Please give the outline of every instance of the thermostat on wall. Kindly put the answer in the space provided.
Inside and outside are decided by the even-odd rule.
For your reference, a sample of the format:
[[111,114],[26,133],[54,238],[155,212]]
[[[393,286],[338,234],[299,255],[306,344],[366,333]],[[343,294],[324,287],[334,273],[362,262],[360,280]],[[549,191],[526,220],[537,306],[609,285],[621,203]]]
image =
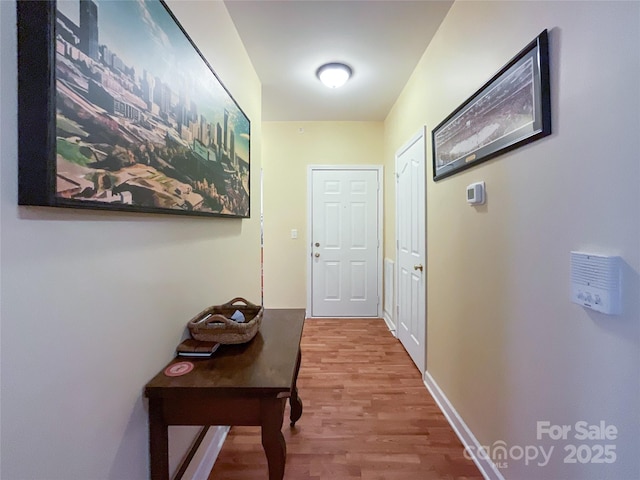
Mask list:
[[467,186],[466,193],[467,191],[467,202],[472,205],[484,204],[485,197],[485,186],[484,182],[477,182]]

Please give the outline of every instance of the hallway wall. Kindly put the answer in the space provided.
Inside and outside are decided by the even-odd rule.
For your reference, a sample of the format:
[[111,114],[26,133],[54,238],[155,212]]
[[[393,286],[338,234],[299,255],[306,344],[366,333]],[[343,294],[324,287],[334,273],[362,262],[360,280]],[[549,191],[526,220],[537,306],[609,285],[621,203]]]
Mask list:
[[[263,122],[264,206],[264,246],[265,250],[264,269],[265,282],[264,293],[265,306],[272,308],[302,308],[306,307],[307,263],[307,174],[309,165],[381,165],[383,160],[383,122]],[[298,229],[298,239],[291,239],[291,229]]]
[[[251,178],[251,219],[219,219],[26,207],[17,207],[17,129],[16,2],[0,0],[0,120],[0,163],[1,359],[1,478],[8,480],[78,480],[97,479],[130,480],[148,478],[147,400],[143,399],[143,386],[169,361],[189,319],[207,306],[222,303],[238,295],[259,300],[259,214],[261,150],[261,86],[223,2],[169,1],[169,6],[252,121]],[[177,463],[192,439],[194,430],[181,428],[170,431],[173,464]]]
[[[427,147],[427,232],[428,326],[427,369],[483,445],[504,441],[509,447],[533,445],[556,448],[548,466],[526,465],[524,460],[510,459],[502,472],[507,479],[569,478],[574,479],[628,479],[640,477],[640,420],[637,414],[640,403],[640,214],[640,50],[640,3],[636,2],[455,2],[385,122],[386,206],[386,257],[395,257],[393,164],[395,151],[425,124],[429,132],[545,28],[550,30],[551,79],[553,135],[443,180],[432,182],[430,138]],[[598,314],[570,302],[569,253],[572,249],[621,256],[624,261],[624,313],[618,317]],[[583,444],[574,438],[576,421],[598,424],[602,420],[618,429],[619,435],[613,442],[618,459],[612,464],[564,464],[566,443]],[[546,435],[537,439],[537,421],[573,426],[568,441],[550,441]],[[486,181],[487,204],[476,208],[466,205],[465,186],[476,181]]]

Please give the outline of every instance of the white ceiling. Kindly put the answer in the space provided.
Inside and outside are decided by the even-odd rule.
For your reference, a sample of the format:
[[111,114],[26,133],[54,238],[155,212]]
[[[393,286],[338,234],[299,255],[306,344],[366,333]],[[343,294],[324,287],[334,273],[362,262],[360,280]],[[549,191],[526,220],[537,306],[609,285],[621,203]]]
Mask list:
[[[263,121],[383,121],[411,74],[453,2],[436,0],[287,0],[226,0],[225,3],[261,81],[263,89]],[[341,62],[353,67],[353,77],[344,87],[333,90],[322,85],[315,75],[317,68],[327,62]]]

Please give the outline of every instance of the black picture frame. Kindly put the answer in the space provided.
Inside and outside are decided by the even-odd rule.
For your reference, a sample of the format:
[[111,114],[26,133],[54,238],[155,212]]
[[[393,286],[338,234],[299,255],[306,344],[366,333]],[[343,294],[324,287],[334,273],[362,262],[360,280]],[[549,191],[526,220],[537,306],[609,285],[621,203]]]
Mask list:
[[548,34],[546,28],[475,93],[432,130],[432,154],[433,180],[437,181],[464,170],[543,137],[551,134],[551,113]]
[[81,0],[77,2],[33,1],[18,0],[17,5],[18,41],[18,205],[28,205],[239,218],[250,218],[250,121],[163,0],[145,0],[141,2],[108,2],[97,0]]

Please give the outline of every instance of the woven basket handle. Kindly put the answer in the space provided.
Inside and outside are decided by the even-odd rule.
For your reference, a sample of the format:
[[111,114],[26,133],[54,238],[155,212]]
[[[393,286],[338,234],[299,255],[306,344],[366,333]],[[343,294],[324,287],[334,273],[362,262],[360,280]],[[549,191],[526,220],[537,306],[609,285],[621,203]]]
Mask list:
[[204,326],[210,323],[218,322],[226,324],[236,324],[236,322],[220,314],[205,314],[202,318],[192,323],[193,327]]
[[246,306],[251,307],[256,307],[258,306],[250,302],[242,297],[237,297],[222,305],[226,307],[231,307],[238,302],[243,302]]

